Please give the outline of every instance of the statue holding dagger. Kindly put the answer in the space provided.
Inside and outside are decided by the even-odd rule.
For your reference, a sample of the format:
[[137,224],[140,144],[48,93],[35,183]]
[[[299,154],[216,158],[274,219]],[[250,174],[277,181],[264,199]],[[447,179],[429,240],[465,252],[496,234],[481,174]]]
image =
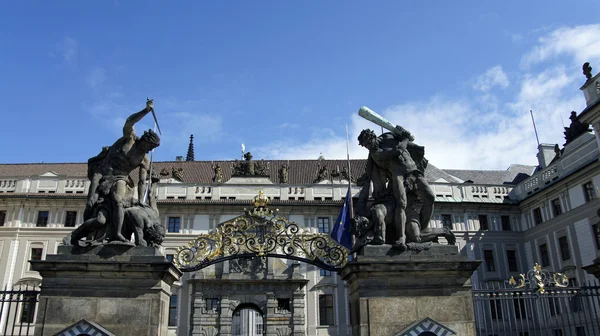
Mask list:
[[[146,191],[146,184],[151,168],[151,162],[148,153],[160,145],[160,137],[152,129],[145,131],[139,138],[134,129],[134,125],[149,113],[152,113],[159,131],[158,124],[154,110],[153,100],[147,98],[146,107],[140,111],[131,115],[127,119],[123,128],[123,136],[116,141],[110,146],[104,147],[100,153],[88,160],[88,177],[91,182],[89,189],[84,216],[84,223],[71,234],[70,243],[75,244],[80,239],[92,233],[97,230],[102,232],[102,235],[95,234],[96,241],[106,241],[129,242],[129,238],[122,234],[128,208],[137,207],[145,207],[144,198]],[[133,181],[129,175],[139,167],[138,193],[137,204],[135,204],[133,193],[134,188]],[[134,217],[129,220],[134,222],[138,219]],[[135,226],[135,223],[128,223],[129,226]]]

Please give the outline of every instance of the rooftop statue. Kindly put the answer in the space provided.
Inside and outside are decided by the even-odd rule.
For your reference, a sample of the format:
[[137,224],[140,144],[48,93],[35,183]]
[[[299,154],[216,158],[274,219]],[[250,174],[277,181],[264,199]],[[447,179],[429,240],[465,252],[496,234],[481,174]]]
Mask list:
[[[129,237],[133,232],[136,236],[136,245],[145,245],[144,239],[135,228],[153,227],[157,223],[162,227],[158,218],[158,210],[154,207],[144,204],[146,189],[145,187],[150,167],[150,160],[147,153],[160,145],[160,137],[152,130],[145,131],[141,137],[136,136],[134,125],[149,113],[153,111],[153,101],[148,99],[144,109],[128,117],[123,128],[123,136],[112,145],[108,147],[104,147],[98,155],[88,160],[88,177],[91,182],[89,189],[84,216],[84,223],[69,236],[65,238],[65,244],[78,244],[81,238],[92,236],[95,243],[114,242],[130,243]],[[137,202],[134,198],[134,185],[130,174],[139,167],[138,193]],[[158,181],[154,178],[153,185]],[[164,227],[161,234],[164,236]]]
[[569,143],[584,133],[591,131],[589,124],[580,122],[577,117],[577,113],[574,111],[572,111],[570,117],[571,123],[569,127],[565,127],[564,135],[566,141],[565,145]]
[[232,171],[233,171],[232,176],[240,177],[261,176],[269,176],[269,171],[268,164],[261,160],[257,162],[252,160],[253,156],[250,152],[246,152],[243,156],[245,161],[240,161],[236,159],[233,164]]
[[[358,137],[359,144],[369,150],[365,172],[359,180],[363,186],[357,204],[357,215],[354,219],[353,230],[358,239],[355,250],[366,244],[392,244],[400,250],[405,250],[408,243],[419,243],[429,241],[436,241],[439,236],[445,236],[452,245],[455,241],[450,229],[433,230],[428,226],[433,212],[435,195],[425,178],[424,173],[428,162],[424,156],[424,148],[415,144],[411,133],[399,125],[393,125],[379,115],[365,107],[360,110],[360,115],[391,131],[378,136],[370,129],[363,130]],[[369,187],[372,182],[373,188],[372,196],[373,202],[369,202]]]

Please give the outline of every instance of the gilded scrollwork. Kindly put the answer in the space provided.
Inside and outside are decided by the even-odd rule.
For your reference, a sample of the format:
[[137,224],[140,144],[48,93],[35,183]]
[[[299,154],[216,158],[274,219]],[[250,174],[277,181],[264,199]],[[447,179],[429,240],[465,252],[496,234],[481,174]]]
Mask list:
[[520,274],[518,281],[513,277],[509,278],[508,284],[517,289],[528,287],[528,288],[537,290],[540,294],[544,294],[546,292],[546,288],[551,287],[558,287],[563,288],[569,286],[568,277],[562,273],[551,273],[548,271],[543,269],[537,262],[532,269],[525,273]]
[[267,208],[268,201],[261,192],[253,201],[254,207],[250,209],[243,215],[220,224],[217,228],[206,234],[200,234],[186,246],[180,247],[175,255],[174,262],[183,271],[194,271],[219,262],[240,257],[265,257],[269,256],[303,260],[307,262],[329,270],[337,270],[343,267],[348,260],[348,251],[332,239],[326,234],[309,232],[303,229],[297,224],[277,215],[274,211]]

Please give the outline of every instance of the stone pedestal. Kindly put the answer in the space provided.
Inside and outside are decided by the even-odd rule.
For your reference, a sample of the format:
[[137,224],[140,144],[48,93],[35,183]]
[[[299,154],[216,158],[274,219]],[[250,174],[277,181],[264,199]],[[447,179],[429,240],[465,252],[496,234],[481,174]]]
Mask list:
[[388,245],[364,247],[360,254],[339,273],[349,286],[350,316],[353,336],[389,336],[410,334],[407,329],[418,328],[421,321],[427,325],[442,325],[431,329],[441,330],[445,327],[453,331],[455,335],[468,336],[475,336],[475,324],[471,291],[470,277],[481,261],[471,261],[460,255],[457,246],[439,245],[435,244],[419,252],[411,250],[400,253],[394,250]]
[[40,273],[43,278],[36,321],[35,335],[53,335],[82,320],[97,324],[116,335],[153,335],[166,336],[168,332],[169,299],[171,294],[171,285],[181,277],[182,273],[155,248],[123,245],[103,245],[105,246],[85,247],[60,246],[56,255],[48,255],[45,261],[31,261],[32,268]]

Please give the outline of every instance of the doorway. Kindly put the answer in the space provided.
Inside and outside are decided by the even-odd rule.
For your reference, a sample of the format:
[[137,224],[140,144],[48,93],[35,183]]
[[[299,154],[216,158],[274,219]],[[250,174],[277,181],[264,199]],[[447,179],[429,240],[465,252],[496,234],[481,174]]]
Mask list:
[[262,313],[257,307],[247,305],[243,305],[236,309],[233,314],[232,325],[232,336],[262,336],[264,333],[264,322]]

